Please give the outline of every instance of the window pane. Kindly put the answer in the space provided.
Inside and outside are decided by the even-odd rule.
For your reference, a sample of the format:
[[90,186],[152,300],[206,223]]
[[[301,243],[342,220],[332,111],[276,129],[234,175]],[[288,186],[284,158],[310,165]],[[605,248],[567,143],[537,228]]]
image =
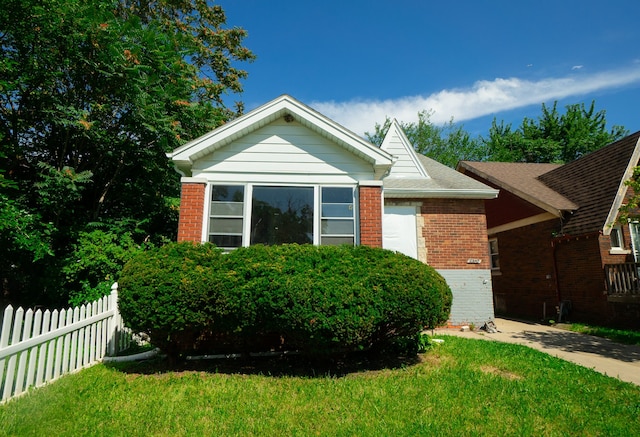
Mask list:
[[349,187],[322,187],[322,203],[353,203],[353,188]]
[[210,224],[209,233],[212,234],[230,234],[228,233],[242,234],[242,218],[210,218]]
[[240,202],[213,201],[211,205],[211,215],[219,215],[242,216],[243,214],[243,204],[244,203]]
[[494,239],[489,241],[490,249],[490,253],[493,254],[497,254],[498,252],[497,240]]
[[275,187],[255,186],[253,190],[251,228],[251,244],[265,244],[269,245],[289,243],[308,244],[313,243],[314,191],[313,187]]
[[327,237],[323,236],[321,239],[321,244],[324,245],[337,245],[346,244],[353,245],[354,243],[354,237]]
[[223,201],[244,202],[244,186],[222,185],[214,185],[212,188],[212,201]]
[[209,241],[219,247],[225,248],[240,247],[242,243],[242,237],[238,235],[239,236],[233,235],[210,235]]
[[354,234],[354,225],[353,220],[331,220],[323,219],[322,222],[321,233],[324,234],[352,235]]
[[615,227],[611,229],[610,237],[611,247],[614,248],[620,248],[622,247],[620,235],[620,229]]
[[351,203],[345,204],[347,203],[328,203],[330,204],[324,203],[322,205],[322,217],[353,217],[353,206]]
[[492,255],[491,258],[491,268],[496,269],[500,268],[499,257],[498,255]]

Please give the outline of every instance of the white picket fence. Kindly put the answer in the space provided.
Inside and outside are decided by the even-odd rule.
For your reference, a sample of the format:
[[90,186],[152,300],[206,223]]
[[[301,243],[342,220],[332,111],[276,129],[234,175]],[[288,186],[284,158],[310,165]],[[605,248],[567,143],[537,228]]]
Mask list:
[[30,387],[39,387],[64,375],[90,366],[99,362],[107,355],[112,355],[128,348],[131,336],[122,323],[117,304],[117,283],[115,282],[110,295],[91,303],[74,308],[50,311],[14,309],[9,305],[4,311],[0,335],[0,404],[23,393]]

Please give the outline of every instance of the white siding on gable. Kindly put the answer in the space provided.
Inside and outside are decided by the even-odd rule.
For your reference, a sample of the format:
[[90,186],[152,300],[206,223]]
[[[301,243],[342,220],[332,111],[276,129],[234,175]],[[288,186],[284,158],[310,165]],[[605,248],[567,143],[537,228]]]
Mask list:
[[220,181],[264,182],[297,183],[304,182],[313,183],[352,183],[358,180],[373,180],[373,166],[361,158],[296,122],[288,123],[280,119],[230,143],[193,164],[193,177],[208,177]]
[[412,146],[408,141],[405,135],[399,131],[400,128],[394,119],[385,137],[381,148],[396,158],[396,160],[390,171],[388,177],[422,178],[427,177],[426,173],[418,161]]

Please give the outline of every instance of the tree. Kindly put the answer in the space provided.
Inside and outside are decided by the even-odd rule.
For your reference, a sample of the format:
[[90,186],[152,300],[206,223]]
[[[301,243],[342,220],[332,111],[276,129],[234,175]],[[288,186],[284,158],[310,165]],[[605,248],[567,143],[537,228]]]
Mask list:
[[487,138],[483,140],[487,149],[488,160],[495,161],[513,162],[566,163],[579,158],[629,134],[622,126],[614,126],[608,131],[606,127],[606,114],[605,110],[595,111],[595,101],[587,108],[582,104],[567,105],[565,114],[559,114],[556,101],[551,108],[542,104],[542,115],[536,120],[529,118],[525,118],[519,128],[513,130],[510,124],[499,123],[494,119]]
[[[418,115],[418,122],[400,122],[401,127],[416,151],[451,167],[455,167],[460,160],[482,160],[486,157],[483,142],[471,137],[462,126],[454,124],[453,119],[443,125],[434,125],[431,119],[433,111],[420,111]],[[387,117],[384,123],[375,125],[375,129],[373,133],[366,132],[365,135],[370,142],[380,146],[391,124],[391,120]]]
[[[137,234],[143,239],[173,238],[177,226],[175,200],[179,195],[179,181],[165,153],[223,123],[243,111],[241,102],[232,110],[224,105],[226,94],[240,92],[246,72],[236,67],[237,63],[252,60],[255,56],[241,44],[246,32],[239,28],[225,28],[226,20],[221,6],[209,6],[204,0],[45,0],[2,0],[0,11],[0,164],[6,178],[16,189],[0,185],[0,193],[14,209],[3,208],[3,212],[30,217],[33,232],[48,244],[50,256],[8,237],[9,245],[0,247],[1,279],[5,284],[16,283],[15,277],[27,278],[18,286],[4,286],[5,294],[27,293],[28,283],[37,288],[61,286],[61,260],[68,259],[77,237],[97,223],[122,236],[132,235],[132,229],[123,229],[122,222],[145,231]],[[36,269],[48,285],[30,279]]]

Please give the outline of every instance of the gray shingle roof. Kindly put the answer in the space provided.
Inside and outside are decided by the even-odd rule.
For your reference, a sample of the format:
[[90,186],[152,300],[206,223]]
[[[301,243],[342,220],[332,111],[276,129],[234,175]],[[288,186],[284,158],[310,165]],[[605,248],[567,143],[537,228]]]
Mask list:
[[385,191],[385,197],[458,197],[493,198],[496,194],[494,189],[434,160],[418,153],[418,160],[430,177],[424,178],[402,178],[388,177],[383,180],[383,184]]

